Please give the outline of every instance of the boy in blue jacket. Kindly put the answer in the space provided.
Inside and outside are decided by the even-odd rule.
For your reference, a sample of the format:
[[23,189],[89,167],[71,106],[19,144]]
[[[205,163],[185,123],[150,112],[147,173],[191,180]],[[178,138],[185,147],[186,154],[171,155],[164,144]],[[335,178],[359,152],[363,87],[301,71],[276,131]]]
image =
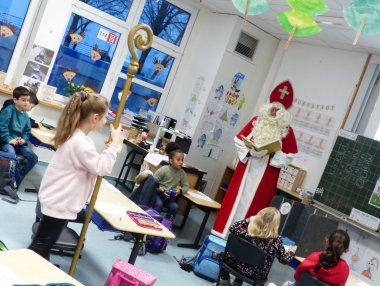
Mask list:
[[[35,165],[38,161],[38,157],[36,155],[27,145],[29,139],[31,128],[30,120],[27,112],[30,108],[30,93],[29,89],[23,86],[19,86],[13,90],[13,97],[14,105],[12,104],[3,109],[0,113],[0,150],[14,155],[18,154],[24,157],[26,161],[19,170],[20,177],[19,181],[15,182],[19,185],[21,181]],[[17,186],[10,186],[15,189]]]

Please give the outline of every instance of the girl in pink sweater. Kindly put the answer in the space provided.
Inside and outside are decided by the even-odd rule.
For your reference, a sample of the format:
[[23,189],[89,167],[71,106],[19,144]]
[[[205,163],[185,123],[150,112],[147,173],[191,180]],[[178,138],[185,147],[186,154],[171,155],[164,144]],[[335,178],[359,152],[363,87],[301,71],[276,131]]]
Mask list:
[[106,175],[110,173],[116,160],[117,148],[122,128],[115,129],[110,125],[112,142],[106,145],[104,151],[99,155],[96,150],[94,143],[87,135],[92,131],[99,131],[105,124],[108,111],[108,101],[103,96],[90,94],[82,91],[74,94],[60,116],[54,141],[57,149],[43,177],[38,195],[43,216],[36,234],[29,248],[48,260],[50,249],[58,238],[67,221],[75,219],[90,197],[94,186],[96,177]]

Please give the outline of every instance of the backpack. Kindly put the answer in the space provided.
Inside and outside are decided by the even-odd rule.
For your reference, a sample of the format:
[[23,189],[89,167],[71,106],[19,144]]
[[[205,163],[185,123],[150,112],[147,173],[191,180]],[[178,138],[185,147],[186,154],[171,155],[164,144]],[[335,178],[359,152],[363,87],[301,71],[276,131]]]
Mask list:
[[0,190],[1,188],[2,190],[5,185],[11,185],[15,183],[16,182],[17,168],[18,159],[15,155],[7,153],[7,152],[0,151]]
[[199,251],[195,258],[193,269],[194,273],[199,276],[206,279],[214,282],[218,280],[218,277],[220,269],[219,263],[220,259],[220,255],[224,252],[226,244],[226,240],[220,238],[213,235],[207,235],[204,240],[202,246]]
[[[167,245],[169,240],[165,238],[161,237],[153,236],[147,236],[147,239],[145,245],[145,250],[151,253],[159,253],[165,250],[166,250]],[[164,226],[169,230],[171,230],[172,226],[172,221],[169,219],[164,217],[152,208],[146,206],[140,205],[141,208],[156,220],[162,225]]]

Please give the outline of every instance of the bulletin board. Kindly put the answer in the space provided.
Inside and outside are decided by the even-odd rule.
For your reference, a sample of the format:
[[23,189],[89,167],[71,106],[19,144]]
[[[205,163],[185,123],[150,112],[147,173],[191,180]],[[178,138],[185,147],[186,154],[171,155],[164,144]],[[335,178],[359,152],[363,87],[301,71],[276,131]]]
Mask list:
[[[318,188],[313,199],[342,213],[349,215],[353,207],[378,218],[380,218],[380,193],[379,189],[380,161],[380,142],[375,140],[358,135],[341,129],[340,131],[318,186]],[[378,196],[375,191],[379,191]]]

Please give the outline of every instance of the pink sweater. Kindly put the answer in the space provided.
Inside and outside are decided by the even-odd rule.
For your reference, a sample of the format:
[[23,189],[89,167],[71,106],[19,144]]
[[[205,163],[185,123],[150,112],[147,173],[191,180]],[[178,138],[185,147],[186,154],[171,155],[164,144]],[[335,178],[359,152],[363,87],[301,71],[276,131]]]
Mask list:
[[116,159],[118,142],[113,143],[100,154],[97,153],[93,141],[79,129],[76,129],[72,137],[57,149],[43,177],[38,195],[41,203],[42,214],[52,217],[63,219],[75,219],[91,195],[95,182],[96,177],[106,175],[111,172]]

